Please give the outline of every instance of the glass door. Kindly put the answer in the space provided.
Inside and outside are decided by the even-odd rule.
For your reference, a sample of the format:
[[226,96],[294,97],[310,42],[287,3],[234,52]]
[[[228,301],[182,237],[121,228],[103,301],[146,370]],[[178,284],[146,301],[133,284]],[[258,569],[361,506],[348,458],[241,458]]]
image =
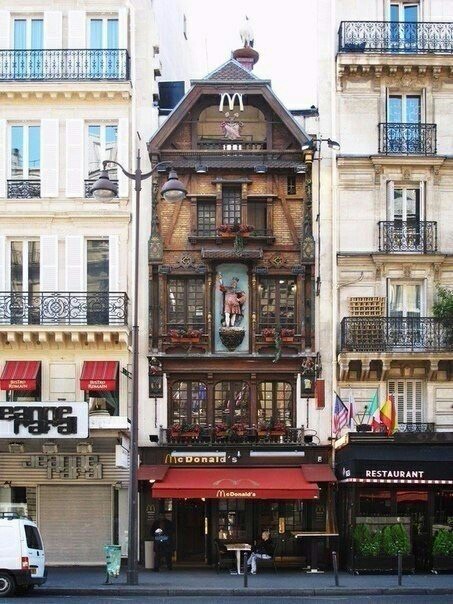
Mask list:
[[390,6],[390,34],[391,46],[393,50],[401,52],[416,52],[417,48],[417,23],[419,19],[419,7],[418,3],[402,2],[392,2]]
[[399,187],[395,187],[393,191],[393,197],[390,209],[390,214],[389,219],[393,221],[393,234],[392,249],[398,251],[404,252],[423,251],[423,239],[421,231],[421,225],[422,211],[420,199],[420,188]]
[[89,41],[91,53],[90,60],[90,77],[93,79],[114,78],[118,78],[119,70],[119,57],[118,48],[119,40],[118,19],[114,18],[93,18],[89,20]]
[[11,324],[40,324],[40,241],[11,241],[10,246],[10,290],[11,294],[10,307],[10,312]]
[[421,153],[421,135],[420,131],[421,115],[421,99],[420,95],[408,95],[400,94],[398,95],[390,95],[388,101],[388,122],[387,135],[388,139],[387,143],[388,151],[392,153]]
[[109,325],[109,242],[106,238],[105,240],[87,240],[87,325]]
[[422,284],[399,283],[391,282],[389,288],[389,316],[392,320],[389,323],[389,340],[395,347],[411,349],[415,347],[422,347],[422,336],[421,323],[420,319],[422,315]]
[[14,51],[13,70],[15,79],[43,79],[43,19],[21,19],[14,19],[13,26],[13,37]]

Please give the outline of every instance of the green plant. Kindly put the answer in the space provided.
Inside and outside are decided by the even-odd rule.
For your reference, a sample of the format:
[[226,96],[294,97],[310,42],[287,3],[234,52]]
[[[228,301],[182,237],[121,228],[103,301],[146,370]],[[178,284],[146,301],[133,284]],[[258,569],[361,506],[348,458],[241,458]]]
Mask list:
[[453,325],[453,290],[448,288],[444,287],[438,285],[436,288],[437,292],[437,299],[433,306],[433,313],[434,317],[444,322],[447,322]]
[[372,532],[366,524],[357,524],[354,530],[353,538],[355,550],[360,556],[369,557],[376,557],[379,555],[381,548],[381,531]]
[[440,529],[436,534],[434,540],[432,550],[432,554],[436,556],[453,556],[453,532],[449,530],[445,529]]
[[402,524],[395,524],[384,527],[382,531],[382,551],[385,555],[392,556],[396,556],[400,552],[404,555],[408,555],[410,552],[410,543],[408,535]]

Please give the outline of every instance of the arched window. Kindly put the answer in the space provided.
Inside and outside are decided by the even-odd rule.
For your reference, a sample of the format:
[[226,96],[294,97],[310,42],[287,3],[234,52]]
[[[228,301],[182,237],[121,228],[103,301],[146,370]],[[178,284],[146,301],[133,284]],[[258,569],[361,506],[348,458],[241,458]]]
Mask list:
[[249,420],[249,383],[241,381],[222,381],[215,384],[214,397],[215,406],[214,411],[214,419],[216,424],[225,423],[232,426],[235,423],[243,423],[247,424]]
[[287,382],[270,381],[268,382],[261,382],[258,387],[257,416],[258,422],[263,421],[275,421],[282,422],[289,427],[293,426],[294,421],[293,412],[293,388],[291,384]]
[[180,381],[174,383],[172,387],[171,401],[170,422],[174,424],[181,424],[185,423],[198,424],[204,428],[207,424],[207,389],[205,383],[197,381]]

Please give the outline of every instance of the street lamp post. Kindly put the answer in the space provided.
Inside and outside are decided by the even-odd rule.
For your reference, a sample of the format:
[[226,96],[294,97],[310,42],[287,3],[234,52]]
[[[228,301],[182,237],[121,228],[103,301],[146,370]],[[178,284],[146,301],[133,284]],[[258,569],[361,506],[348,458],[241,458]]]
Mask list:
[[[129,464],[129,488],[128,499],[129,503],[128,534],[128,555],[127,584],[132,585],[138,585],[138,480],[137,476],[138,464],[138,379],[139,343],[138,339],[139,331],[138,302],[139,280],[139,242],[140,210],[140,193],[143,181],[151,177],[155,170],[171,168],[171,164],[167,162],[156,163],[148,173],[142,173],[140,150],[137,149],[136,168],[134,173],[130,173],[118,162],[111,160],[105,160],[99,178],[93,185],[91,189],[93,195],[96,199],[106,202],[111,201],[117,194],[117,186],[109,178],[106,168],[108,164],[117,165],[128,178],[134,181],[135,187],[135,214],[133,306],[132,347],[132,396]],[[171,169],[167,181],[162,188],[161,193],[167,201],[181,201],[185,196],[187,192],[183,184],[178,179],[176,172]]]

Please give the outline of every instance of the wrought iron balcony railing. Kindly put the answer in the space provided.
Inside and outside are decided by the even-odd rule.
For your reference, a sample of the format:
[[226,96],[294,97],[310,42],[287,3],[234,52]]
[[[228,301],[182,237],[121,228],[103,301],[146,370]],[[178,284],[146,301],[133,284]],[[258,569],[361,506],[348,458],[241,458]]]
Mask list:
[[451,351],[453,346],[453,322],[444,321],[431,317],[345,317],[341,323],[341,351],[346,352],[384,352],[389,351],[432,352]]
[[437,222],[419,221],[383,221],[379,222],[379,251],[385,253],[406,252],[411,253],[415,252],[420,253],[432,253],[437,251]]
[[425,432],[431,433],[435,432],[435,422],[398,422],[398,432],[401,433],[427,433]]
[[128,296],[121,292],[100,292],[96,293],[82,292],[44,292],[38,293],[6,292],[0,292],[0,325],[127,325]]
[[411,155],[415,154],[422,155],[434,155],[437,151],[437,133],[435,124],[401,123],[379,123],[379,153],[388,154],[396,154]]
[[47,81],[52,80],[129,80],[129,66],[130,62],[127,50],[123,49],[41,49],[39,50],[0,50],[0,80],[14,81],[35,80]]
[[39,180],[7,180],[7,197],[11,199],[25,199],[40,198],[41,194],[41,184]]
[[453,23],[429,22],[389,22],[367,21],[344,21],[340,23],[339,34],[339,52],[345,53],[349,52],[358,53],[428,53],[449,54],[453,53]]
[[[96,181],[95,179],[85,179],[84,184],[84,197],[87,198],[93,198],[93,193],[92,195],[91,189],[93,185]],[[116,185],[117,188],[118,186],[118,180],[112,179],[111,178],[111,182]],[[114,196],[118,198],[118,195]]]
[[176,426],[166,428],[160,427],[159,444],[163,445],[171,443],[181,445],[211,445],[218,446],[219,444],[224,446],[229,444],[233,446],[240,444],[250,444],[254,446],[274,444],[312,444],[318,441],[315,431],[303,428],[287,427],[282,430],[262,429],[257,425],[246,426],[241,430],[230,428],[223,429],[222,426],[201,426],[195,425],[190,429],[180,429]]

